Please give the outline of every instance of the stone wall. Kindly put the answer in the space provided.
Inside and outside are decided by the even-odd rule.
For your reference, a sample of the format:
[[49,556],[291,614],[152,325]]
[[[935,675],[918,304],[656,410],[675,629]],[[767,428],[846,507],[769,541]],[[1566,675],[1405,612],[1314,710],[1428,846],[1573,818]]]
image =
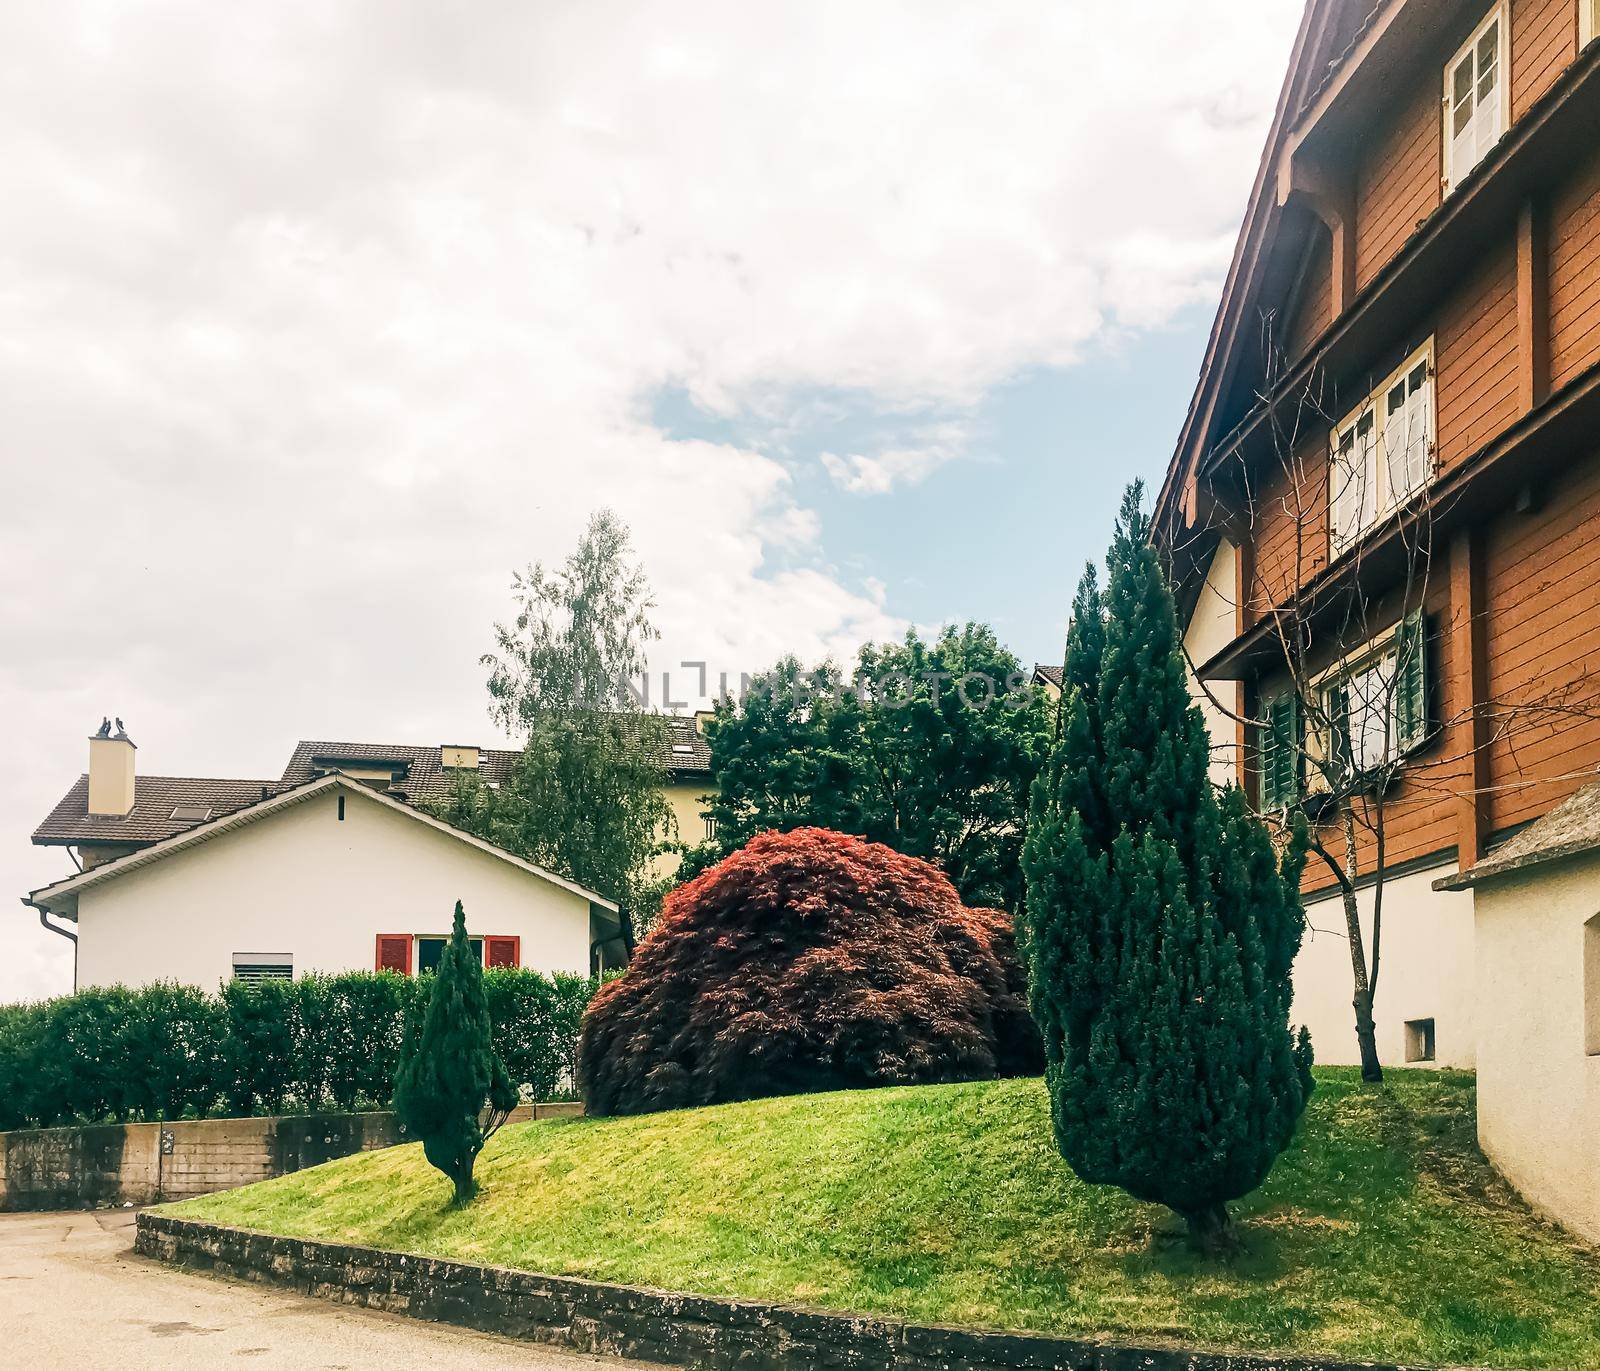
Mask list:
[[[284,1174],[352,1153],[391,1146],[404,1139],[391,1111],[77,1127],[0,1133],[0,1211],[65,1209],[105,1204],[146,1205],[229,1189]],[[579,1104],[526,1105],[513,1113],[511,1121],[582,1111]]]
[[363,1248],[277,1237],[146,1212],[138,1217],[136,1250],[147,1257],[286,1287],[309,1295],[581,1351],[721,1371],[1080,1371],[1409,1371],[1395,1366],[1155,1348],[907,1324],[894,1319],[832,1314],[746,1301],[719,1299],[541,1275]]

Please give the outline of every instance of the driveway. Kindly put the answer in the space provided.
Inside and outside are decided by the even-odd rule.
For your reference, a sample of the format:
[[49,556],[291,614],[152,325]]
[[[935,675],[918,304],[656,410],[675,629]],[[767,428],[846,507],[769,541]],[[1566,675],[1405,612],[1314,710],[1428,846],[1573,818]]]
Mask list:
[[570,1371],[647,1371],[638,1363],[585,1356],[307,1298],[266,1286],[241,1285],[156,1264],[132,1254],[133,1216],[131,1210],[0,1215],[0,1364],[40,1371],[160,1371],[240,1365],[259,1371],[388,1371],[411,1367]]

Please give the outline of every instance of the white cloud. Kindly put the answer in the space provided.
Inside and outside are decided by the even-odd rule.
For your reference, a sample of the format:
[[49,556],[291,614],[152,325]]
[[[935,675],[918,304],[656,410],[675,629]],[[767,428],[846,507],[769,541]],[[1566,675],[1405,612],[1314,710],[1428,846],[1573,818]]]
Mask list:
[[[440,739],[473,732],[483,701],[477,660],[515,564],[564,554],[591,508],[607,502],[630,521],[659,596],[665,663],[688,657],[757,667],[786,649],[810,658],[901,627],[891,594],[847,579],[816,557],[817,518],[767,451],[673,439],[647,422],[645,398],[664,385],[683,389],[704,409],[786,426],[796,393],[818,386],[873,396],[888,409],[956,411],[1023,367],[1071,363],[1107,324],[1149,326],[1215,289],[1281,67],[1294,7],[1288,0],[1195,4],[723,3],[445,6],[374,0],[307,6],[64,2],[0,13],[0,374],[4,451],[0,458],[0,709],[12,726],[12,783],[0,800],[0,899],[63,873],[62,854],[29,848],[26,835],[82,766],[85,733],[108,710],[127,717],[149,771],[275,776],[297,735]],[[0,998],[64,988],[63,949],[18,908],[0,923]],[[836,457],[846,487],[888,490],[949,459],[938,443]]]
[[890,446],[873,453],[854,453],[842,456],[832,452],[821,452],[820,461],[834,483],[852,494],[887,494],[896,487],[919,484],[939,468],[966,455],[969,437],[966,424],[947,421],[916,435],[919,440],[908,446]]

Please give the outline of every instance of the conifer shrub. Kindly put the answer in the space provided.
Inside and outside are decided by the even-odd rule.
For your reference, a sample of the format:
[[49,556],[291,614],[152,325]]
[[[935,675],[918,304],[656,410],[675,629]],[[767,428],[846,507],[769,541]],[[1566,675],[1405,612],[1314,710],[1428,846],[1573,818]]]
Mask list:
[[394,1108],[409,1136],[421,1140],[427,1161],[453,1181],[455,1205],[467,1204],[476,1195],[475,1162],[485,1143],[517,1105],[517,1093],[493,1044],[483,968],[468,939],[462,903],[456,902],[453,929],[434,976],[420,1040],[401,1066],[394,1093]]
[[1125,497],[1102,591],[1092,565],[1079,585],[1067,647],[1059,745],[1035,784],[1023,860],[1028,892],[1023,936],[1034,1014],[1043,1034],[1056,1143],[1069,1165],[1085,1181],[1115,1185],[1182,1215],[1197,1246],[1218,1251],[1237,1245],[1226,1205],[1257,1187],[1290,1141],[1311,1090],[1309,1039],[1290,1028],[1291,969],[1305,927],[1299,892],[1305,833],[1298,829],[1280,853],[1235,786],[1218,793],[1208,777],[1210,754],[1206,723],[1188,693],[1172,598],[1153,549],[1137,483]]
[[626,974],[599,989],[584,1018],[578,1041],[579,1087],[592,1114],[636,1113],[771,1095],[900,1084],[982,1079],[1037,1071],[1042,1064],[1040,1043],[1024,1002],[1025,979],[1015,955],[1010,918],[998,911],[965,908],[948,878],[932,864],[875,843],[822,828],[765,833],[669,895],[655,928],[640,945]]

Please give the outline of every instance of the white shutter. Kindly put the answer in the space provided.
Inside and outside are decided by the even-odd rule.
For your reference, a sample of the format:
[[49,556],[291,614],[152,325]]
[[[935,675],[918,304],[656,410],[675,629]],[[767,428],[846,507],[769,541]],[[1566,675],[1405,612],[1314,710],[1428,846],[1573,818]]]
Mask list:
[[1405,402],[1406,381],[1404,376],[1386,390],[1383,399],[1385,417],[1383,442],[1387,484],[1386,507],[1392,507],[1402,501],[1407,490],[1408,414]]
[[1352,541],[1358,529],[1360,502],[1360,485],[1355,459],[1355,435],[1353,425],[1339,436],[1330,463],[1330,488],[1329,497],[1331,554],[1337,556]]
[[1505,133],[1505,26],[1503,5],[1493,11],[1445,70],[1446,194],[1454,190]]
[[1484,32],[1477,42],[1477,96],[1475,148],[1474,164],[1485,156],[1504,131],[1502,119],[1503,99],[1501,84],[1503,77],[1500,46],[1501,22],[1497,17]]
[[1378,449],[1375,411],[1369,408],[1357,421],[1355,430],[1360,492],[1360,503],[1358,529],[1364,530],[1376,522],[1378,514],[1378,473],[1377,469]]
[[1386,389],[1383,399],[1385,416],[1384,433],[1385,462],[1387,482],[1386,507],[1393,507],[1403,503],[1427,483],[1430,473],[1431,433],[1431,381],[1428,362],[1424,359],[1404,373]]
[[1430,363],[1424,359],[1407,376],[1407,475],[1406,494],[1410,495],[1427,484],[1432,474],[1432,380]]
[[1474,49],[1458,60],[1447,76],[1446,89],[1447,168],[1446,173],[1447,191],[1454,189],[1475,160],[1473,156],[1475,129],[1474,113],[1476,84]]

